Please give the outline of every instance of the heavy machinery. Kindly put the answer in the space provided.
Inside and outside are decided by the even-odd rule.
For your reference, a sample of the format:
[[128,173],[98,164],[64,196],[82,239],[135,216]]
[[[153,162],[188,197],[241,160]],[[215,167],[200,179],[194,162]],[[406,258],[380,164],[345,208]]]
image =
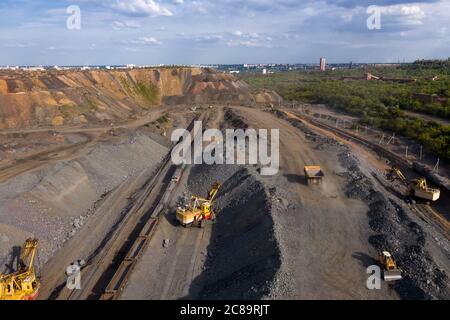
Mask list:
[[0,300],[33,300],[37,297],[40,285],[34,270],[33,262],[37,252],[38,240],[36,239],[27,239],[22,248],[18,263],[18,270],[10,274],[0,274]]
[[399,168],[393,167],[387,172],[387,178],[392,181],[397,179],[401,181],[407,188],[410,196],[429,201],[437,201],[440,197],[440,190],[438,189],[428,187],[427,182],[425,178],[420,178],[409,181],[407,179],[404,175]]
[[178,207],[176,211],[176,217],[180,224],[186,227],[194,225],[197,225],[203,228],[207,221],[211,221],[215,220],[215,214],[212,208],[212,204],[215,197],[221,186],[221,183],[216,183],[212,188],[208,194],[207,198],[203,198],[198,196],[193,195],[188,205],[184,207]]
[[397,265],[394,259],[390,253],[390,252],[386,251],[382,251],[379,256],[379,261],[383,270],[383,279],[387,282],[401,280],[402,278],[402,271],[396,267],[398,266]]
[[321,182],[323,177],[324,177],[324,174],[320,166],[305,166],[304,169],[305,176],[307,184],[317,184]]

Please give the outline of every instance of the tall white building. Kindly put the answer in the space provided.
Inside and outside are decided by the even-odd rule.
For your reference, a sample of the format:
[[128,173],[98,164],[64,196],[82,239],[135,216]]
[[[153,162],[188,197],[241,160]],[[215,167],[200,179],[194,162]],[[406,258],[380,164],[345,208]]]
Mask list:
[[326,59],[323,57],[321,57],[320,60],[320,70],[322,71],[326,71]]

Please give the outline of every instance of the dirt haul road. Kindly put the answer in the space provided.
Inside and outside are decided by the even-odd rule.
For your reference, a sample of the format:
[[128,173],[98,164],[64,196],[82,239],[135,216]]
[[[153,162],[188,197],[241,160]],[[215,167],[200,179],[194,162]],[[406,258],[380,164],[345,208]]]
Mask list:
[[[239,112],[247,121],[251,128],[280,128],[280,172],[274,177],[266,178],[269,184],[273,184],[286,193],[296,204],[296,208],[274,217],[283,258],[280,273],[280,282],[285,276],[289,276],[290,282],[286,291],[273,292],[275,298],[312,299],[320,298],[331,299],[359,299],[363,298],[380,299],[395,299],[397,295],[384,286],[381,290],[369,291],[366,287],[366,265],[374,263],[371,257],[377,256],[367,241],[370,234],[368,230],[367,206],[360,201],[348,198],[344,192],[344,180],[335,174],[343,171],[338,162],[335,154],[326,150],[314,150],[299,130],[269,113],[249,108],[238,108]],[[307,165],[320,165],[326,175],[320,186],[307,186],[303,179],[303,167]]]
[[6,181],[14,176],[37,169],[43,166],[65,160],[69,160],[82,154],[87,152],[100,142],[105,139],[105,133],[111,130],[126,129],[133,129],[141,127],[156,120],[164,112],[165,108],[159,108],[149,112],[146,116],[120,125],[101,127],[88,127],[84,128],[80,127],[44,128],[30,129],[26,129],[19,131],[6,130],[0,132],[0,136],[14,134],[30,134],[44,132],[53,132],[61,134],[69,134],[74,133],[81,134],[85,137],[84,141],[74,144],[51,149],[45,151],[35,152],[22,158],[14,159],[16,161],[0,166],[0,182]]
[[[175,220],[173,209],[176,205],[176,199],[183,196],[182,190],[186,190],[191,165],[187,167],[180,180],[171,203],[172,210],[162,215],[156,231],[143,255],[135,268],[120,299],[149,299],[153,300],[164,299],[176,299],[187,297],[191,292],[191,284],[202,272],[211,235],[211,228],[181,228]],[[215,110],[208,112],[207,126],[213,128],[223,120],[223,109],[219,107]]]

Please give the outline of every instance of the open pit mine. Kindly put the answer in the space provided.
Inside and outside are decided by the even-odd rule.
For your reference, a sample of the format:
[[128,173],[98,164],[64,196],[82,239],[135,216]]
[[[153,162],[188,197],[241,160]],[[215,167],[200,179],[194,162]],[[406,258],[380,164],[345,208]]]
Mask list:
[[[423,180],[410,183],[409,178],[419,174],[413,168],[375,145],[341,129],[325,125],[301,108],[284,101],[275,91],[256,91],[237,77],[206,68],[169,67],[119,70],[52,70],[40,71],[0,70],[0,300],[27,299],[331,299],[449,299],[450,250],[448,214],[441,209],[448,208],[449,193],[444,185],[431,188]],[[194,121],[201,121],[204,130],[216,129],[223,133],[228,129],[279,130],[279,169],[274,175],[261,174],[264,164],[173,164],[171,153],[177,142],[170,139],[175,129],[186,129],[194,140]],[[381,282],[371,282],[369,270],[380,270]]]

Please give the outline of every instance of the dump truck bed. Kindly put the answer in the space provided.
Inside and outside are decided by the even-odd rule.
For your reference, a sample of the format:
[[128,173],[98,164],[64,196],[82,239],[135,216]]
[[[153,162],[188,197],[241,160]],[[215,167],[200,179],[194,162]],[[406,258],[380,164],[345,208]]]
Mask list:
[[319,178],[319,179],[324,177],[324,174],[320,166],[305,166],[304,168],[305,176],[308,178]]
[[321,181],[324,176],[324,174],[320,166],[305,166],[304,169],[305,176],[307,180],[308,183],[313,182],[317,182]]
[[415,189],[414,191],[414,195],[419,198],[426,199],[424,200],[437,201],[440,197],[440,190],[438,189],[426,188],[428,189],[422,190]]

